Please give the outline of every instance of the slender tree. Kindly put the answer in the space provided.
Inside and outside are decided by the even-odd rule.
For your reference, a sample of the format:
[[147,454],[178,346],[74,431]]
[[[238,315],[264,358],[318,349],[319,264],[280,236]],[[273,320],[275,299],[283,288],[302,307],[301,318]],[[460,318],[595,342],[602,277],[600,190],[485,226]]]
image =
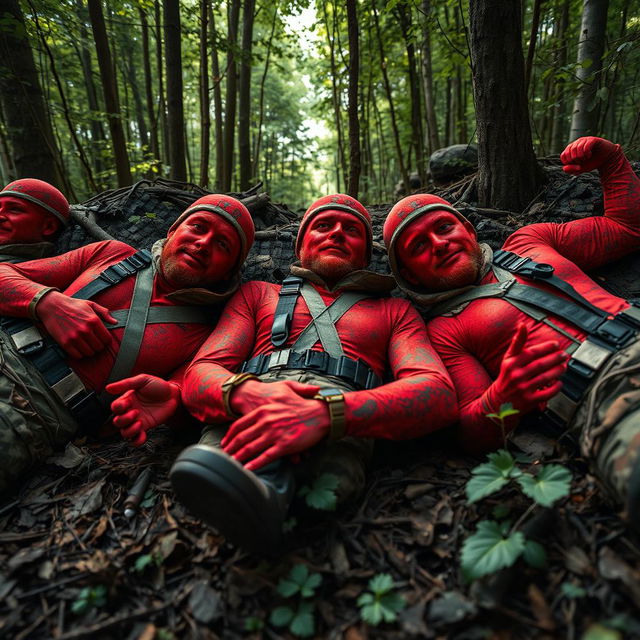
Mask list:
[[169,163],[171,167],[170,174],[173,180],[183,181],[187,180],[185,152],[183,89],[181,43],[180,7],[179,0],[163,0],[165,50],[167,93],[167,112],[169,135]]
[[608,6],[609,0],[584,0],[577,59],[577,76],[581,83],[579,90],[574,103],[569,141],[588,135],[595,135],[597,131],[599,112],[596,103],[596,98],[602,64],[602,57],[604,50]]
[[230,191],[234,169],[234,137],[236,125],[237,97],[237,38],[239,17],[241,5],[240,0],[232,0],[229,10],[228,29],[228,53],[227,76],[225,108],[224,139],[223,164],[222,169],[223,173],[222,188],[225,192]]
[[102,8],[101,0],[88,0],[89,11],[102,83],[104,98],[114,155],[118,186],[125,186],[131,184],[132,179],[126,147],[125,138],[119,103],[117,82],[112,61]]
[[251,147],[250,135],[251,131],[250,117],[251,113],[251,85],[253,28],[255,4],[255,0],[244,0],[243,15],[242,44],[242,52],[239,77],[238,132],[238,147],[240,178],[240,190],[245,191],[249,189],[252,178]]
[[429,154],[440,148],[440,141],[438,131],[433,88],[433,78],[431,44],[431,23],[430,19],[431,9],[431,0],[422,0],[422,12],[424,16],[422,35],[422,70],[423,88],[426,116],[428,143]]
[[199,184],[204,187],[208,185],[209,177],[210,133],[211,124],[210,111],[209,84],[208,53],[208,26],[209,0],[200,0],[200,28],[199,59],[200,63],[199,74],[200,116],[201,121],[200,134],[200,157]]
[[359,49],[359,31],[356,0],[346,0],[347,23],[348,27],[349,53],[348,107],[349,139],[349,174],[347,188],[347,193],[357,199],[359,188],[359,181],[361,169],[360,126],[358,114],[358,91],[360,58]]
[[478,197],[481,205],[519,212],[533,199],[542,180],[542,173],[534,156],[524,82],[524,63],[521,34],[521,0],[470,0],[470,34],[479,154],[479,167],[477,181]]
[[151,151],[154,161],[158,161],[160,157],[158,134],[158,118],[154,102],[152,83],[151,60],[149,37],[149,28],[147,20],[146,13],[142,7],[139,7],[139,15],[141,24],[142,44],[142,52],[144,76],[145,92],[146,109],[149,122],[149,136]]
[[214,108],[214,132],[216,156],[215,167],[215,187],[218,192],[222,189],[224,154],[223,125],[221,86],[222,77],[220,71],[217,47],[218,39],[214,13],[210,4],[208,12],[211,38],[211,60]]

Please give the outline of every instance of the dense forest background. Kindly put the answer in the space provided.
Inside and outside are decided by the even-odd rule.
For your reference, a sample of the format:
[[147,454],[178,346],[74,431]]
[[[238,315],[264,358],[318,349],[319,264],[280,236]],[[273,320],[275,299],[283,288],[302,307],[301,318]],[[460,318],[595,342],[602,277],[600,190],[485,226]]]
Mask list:
[[[183,0],[0,0],[0,173],[3,182],[28,174],[58,183],[75,203],[103,190],[158,176],[193,182],[214,191],[244,191],[260,179],[273,198],[298,208],[322,193],[347,190],[369,203],[393,200],[394,186],[416,172],[426,181],[429,154],[442,146],[475,141],[482,132],[476,106],[483,108],[485,132],[487,100],[491,103],[489,145],[511,136],[507,122],[512,108],[503,96],[522,93],[534,151],[538,157],[559,153],[569,140],[584,134],[601,135],[622,144],[632,158],[640,146],[640,17],[637,3],[627,0],[433,0]],[[506,85],[486,60],[487,45],[504,68],[521,59],[523,64],[515,70],[518,82]],[[474,94],[474,72],[484,91]],[[506,33],[516,34],[510,45]]]

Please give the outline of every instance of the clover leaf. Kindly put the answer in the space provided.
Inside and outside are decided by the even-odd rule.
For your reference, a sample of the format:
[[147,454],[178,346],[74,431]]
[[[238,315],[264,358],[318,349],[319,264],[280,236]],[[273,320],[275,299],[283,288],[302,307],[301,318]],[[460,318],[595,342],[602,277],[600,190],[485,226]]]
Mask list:
[[569,494],[571,479],[571,474],[568,469],[560,465],[551,464],[543,466],[537,475],[523,474],[518,480],[524,494],[531,498],[538,504],[545,507],[550,507],[553,503]]

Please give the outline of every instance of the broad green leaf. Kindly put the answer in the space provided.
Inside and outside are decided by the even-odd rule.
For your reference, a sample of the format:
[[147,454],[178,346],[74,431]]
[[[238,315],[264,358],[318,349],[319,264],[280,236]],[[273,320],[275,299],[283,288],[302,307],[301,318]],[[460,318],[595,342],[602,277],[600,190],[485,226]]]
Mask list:
[[337,499],[335,491],[339,483],[339,478],[335,474],[325,473],[317,477],[314,481],[311,486],[307,485],[303,486],[299,491],[299,495],[304,496],[306,504],[314,509],[331,511],[336,509],[337,503]]
[[377,626],[382,621],[383,617],[381,606],[379,602],[372,602],[372,603],[362,606],[360,610],[360,614],[363,621],[373,626]]
[[475,502],[499,490],[508,482],[510,475],[514,469],[514,461],[512,456],[506,450],[500,450],[497,452],[493,453],[488,456],[489,462],[479,465],[472,470],[472,478],[467,482],[466,489],[467,498],[470,503]]
[[382,595],[392,590],[395,586],[393,578],[388,573],[381,573],[371,578],[368,584],[368,588],[376,595]]
[[537,542],[532,540],[526,540],[523,555],[524,560],[531,566],[538,569],[542,569],[546,567],[547,563],[547,557],[546,552],[543,546]]
[[150,554],[146,554],[137,558],[134,564],[133,570],[136,572],[142,572],[150,565],[154,562],[153,556]]
[[571,476],[569,470],[562,466],[552,464],[543,466],[535,477],[529,474],[524,474],[517,479],[522,489],[523,493],[542,506],[549,507],[559,499],[567,496],[570,490]]
[[362,606],[370,604],[376,601],[375,596],[369,592],[365,592],[360,595],[357,600],[358,606]]
[[320,575],[316,573],[309,573],[308,567],[305,564],[301,563],[293,566],[287,578],[281,579],[277,587],[277,591],[284,597],[288,598],[298,593],[304,598],[313,596],[316,588],[320,585],[322,579]]
[[288,626],[294,616],[294,612],[290,607],[286,606],[280,606],[271,611],[269,619],[270,623],[276,626],[281,627]]
[[294,616],[289,625],[289,629],[291,633],[299,637],[309,637],[313,635],[315,630],[315,624],[313,614],[313,604],[308,602],[301,602]]
[[300,589],[301,596],[304,598],[308,598],[313,596],[317,587],[321,584],[322,580],[320,574],[316,573],[311,573],[308,577]]
[[570,599],[580,598],[586,596],[587,591],[583,588],[571,582],[566,581],[561,584],[561,594]]
[[387,593],[380,597],[380,603],[382,607],[384,617],[387,622],[395,620],[398,613],[406,607],[406,602],[403,596],[397,593]]
[[608,628],[598,623],[590,625],[581,638],[581,640],[622,640],[623,636],[619,631]]
[[580,66],[584,69],[586,69],[590,68],[593,64],[593,60],[590,58],[585,58],[580,64]]
[[473,580],[485,575],[491,574],[507,566],[511,566],[524,551],[525,543],[523,534],[517,531],[510,534],[506,537],[502,535],[499,523],[492,521],[481,521],[478,525],[476,532],[465,540],[462,548],[461,561],[463,571],[468,580]]

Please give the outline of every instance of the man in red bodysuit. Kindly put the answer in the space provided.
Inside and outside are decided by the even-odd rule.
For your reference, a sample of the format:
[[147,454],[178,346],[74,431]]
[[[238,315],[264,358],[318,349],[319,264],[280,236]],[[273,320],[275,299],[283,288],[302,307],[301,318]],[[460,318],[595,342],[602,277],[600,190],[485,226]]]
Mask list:
[[[372,233],[369,213],[358,201],[342,194],[323,197],[311,205],[302,219],[295,247],[299,260],[282,286],[263,282],[245,283],[229,302],[215,330],[189,366],[184,378],[183,401],[193,416],[207,423],[232,423],[230,427],[207,432],[199,444],[185,450],[177,459],[170,474],[179,500],[232,541],[248,549],[270,551],[277,545],[293,488],[289,456],[302,457],[301,467],[335,474],[339,480],[337,491],[339,502],[351,498],[364,487],[364,461],[372,443],[367,438],[411,439],[455,422],[455,394],[442,363],[429,344],[422,319],[407,301],[388,297],[395,284],[391,278],[365,270],[371,257]],[[390,370],[394,381],[383,384],[382,377]],[[313,447],[315,455],[305,453]]]
[[628,302],[605,291],[585,273],[640,248],[640,183],[619,146],[600,138],[584,137],[570,144],[560,156],[566,172],[575,174],[598,169],[604,194],[604,217],[591,217],[562,224],[544,223],[525,226],[510,236],[499,253],[477,242],[473,226],[445,200],[425,193],[403,199],[391,209],[383,229],[393,271],[401,287],[433,318],[428,324],[428,334],[452,376],[460,402],[460,440],[472,451],[492,449],[503,443],[500,429],[487,416],[509,402],[519,413],[506,419],[507,431],[515,427],[521,416],[542,407],[560,423],[579,430],[583,454],[595,456],[595,471],[619,501],[625,503],[629,518],[637,525],[640,518],[640,466],[636,464],[640,441],[637,415],[628,412],[638,400],[637,377],[614,373],[622,367],[639,363],[637,334],[640,315]]
[[43,460],[55,446],[67,442],[79,426],[96,427],[108,416],[98,396],[111,381],[108,391],[119,394],[132,386],[121,387],[117,381],[133,374],[133,385],[151,413],[146,422],[115,424],[124,429],[123,435],[139,445],[152,421],[156,391],[149,373],[171,380],[168,404],[178,405],[183,365],[199,348],[210,333],[219,306],[239,285],[238,273],[252,243],[255,231],[250,214],[241,202],[226,196],[210,195],[199,199],[174,222],[165,239],[156,242],[151,252],[139,251],[119,241],[96,242],[59,256],[12,265],[0,264],[0,314],[14,318],[0,333],[0,402],[0,491],[7,486],[33,464]]
[[0,262],[8,262],[15,263],[48,256],[53,253],[53,241],[64,226],[68,223],[70,212],[68,201],[60,191],[48,183],[37,179],[26,178],[11,182],[0,191]]

